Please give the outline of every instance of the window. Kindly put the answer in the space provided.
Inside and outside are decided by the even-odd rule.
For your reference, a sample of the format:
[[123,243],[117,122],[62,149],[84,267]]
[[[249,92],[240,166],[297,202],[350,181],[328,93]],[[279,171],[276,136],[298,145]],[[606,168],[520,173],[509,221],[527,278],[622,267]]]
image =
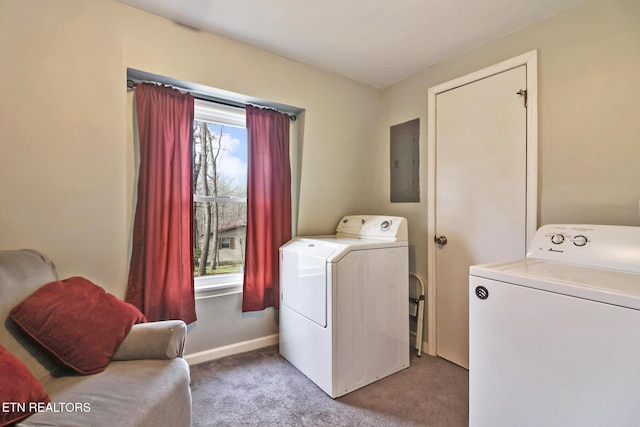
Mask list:
[[244,109],[226,106],[206,101],[196,100],[193,133],[193,171],[194,193],[193,215],[194,225],[194,273],[196,290],[206,290],[241,285],[243,279],[247,202],[246,198],[247,178],[247,138]]
[[220,239],[220,243],[219,248],[222,249],[231,249],[231,244],[232,238],[228,237],[223,237]]

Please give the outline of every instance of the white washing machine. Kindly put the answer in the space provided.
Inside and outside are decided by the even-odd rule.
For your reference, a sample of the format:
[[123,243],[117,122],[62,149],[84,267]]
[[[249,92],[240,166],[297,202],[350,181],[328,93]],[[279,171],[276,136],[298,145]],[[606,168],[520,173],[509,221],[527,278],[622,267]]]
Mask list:
[[537,231],[525,260],[470,267],[470,356],[469,379],[470,426],[617,426],[638,426],[640,418],[640,227],[589,225],[546,225]]
[[408,291],[409,287],[407,225],[405,218],[385,216],[346,216],[339,223],[335,235],[294,238],[280,248],[280,285],[281,293],[280,316],[280,353],[291,363],[330,396],[336,398],[409,366],[409,334]]

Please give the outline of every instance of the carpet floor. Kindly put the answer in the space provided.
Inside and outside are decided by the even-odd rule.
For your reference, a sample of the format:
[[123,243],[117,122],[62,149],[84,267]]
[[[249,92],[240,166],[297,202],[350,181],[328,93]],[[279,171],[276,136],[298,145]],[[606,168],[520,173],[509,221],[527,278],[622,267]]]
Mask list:
[[191,366],[193,410],[193,427],[223,426],[404,426],[420,426],[455,427],[468,425],[468,371],[445,360],[425,355],[417,358],[412,350],[410,367],[339,398],[333,400],[279,354],[277,346],[273,346]]

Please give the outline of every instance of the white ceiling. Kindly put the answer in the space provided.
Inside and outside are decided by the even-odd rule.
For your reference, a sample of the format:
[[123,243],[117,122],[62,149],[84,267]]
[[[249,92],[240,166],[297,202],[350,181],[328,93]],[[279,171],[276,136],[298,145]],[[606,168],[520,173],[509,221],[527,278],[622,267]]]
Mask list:
[[581,4],[583,0],[284,0],[116,0],[135,7],[173,20],[181,24],[251,45],[382,89],[403,80],[439,62],[449,59],[571,7]]

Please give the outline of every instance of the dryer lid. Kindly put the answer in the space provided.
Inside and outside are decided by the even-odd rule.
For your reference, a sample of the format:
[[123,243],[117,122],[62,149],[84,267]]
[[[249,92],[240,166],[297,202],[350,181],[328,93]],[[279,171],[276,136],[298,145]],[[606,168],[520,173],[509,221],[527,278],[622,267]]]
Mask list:
[[342,251],[348,245],[334,240],[318,238],[297,237],[284,244],[281,248],[281,250],[291,251],[301,253],[307,256],[318,258],[325,260],[331,257],[334,253]]
[[328,235],[326,236],[315,236],[295,237],[280,248],[280,252],[289,251],[303,253],[306,255],[319,258],[324,258],[326,262],[337,263],[349,253],[354,250],[359,250],[376,249],[398,247],[408,247],[408,241],[377,239],[367,239],[341,235]]

